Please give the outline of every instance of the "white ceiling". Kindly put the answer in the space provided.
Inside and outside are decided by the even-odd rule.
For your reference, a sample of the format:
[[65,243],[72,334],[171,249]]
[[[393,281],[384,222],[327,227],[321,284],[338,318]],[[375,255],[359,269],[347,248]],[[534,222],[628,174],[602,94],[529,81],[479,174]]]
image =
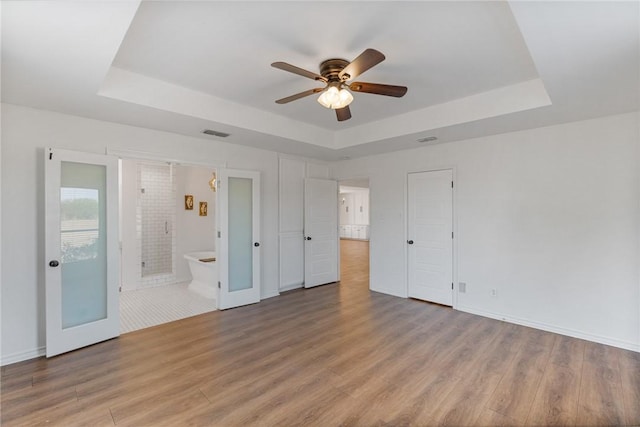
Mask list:
[[[419,136],[435,135],[443,142],[638,110],[640,60],[639,11],[638,2],[325,2],[241,2],[42,1],[2,1],[2,101],[204,138],[214,138],[199,133],[207,127],[232,134],[223,141],[330,160],[416,147]],[[332,57],[352,59],[368,47],[382,51],[388,58],[356,80],[409,86],[407,96],[399,99],[356,92],[351,108],[353,119],[337,123],[334,112],[321,107],[312,96],[281,106],[273,100],[318,86],[314,81],[270,67],[273,61],[284,61],[318,73],[318,63]]]

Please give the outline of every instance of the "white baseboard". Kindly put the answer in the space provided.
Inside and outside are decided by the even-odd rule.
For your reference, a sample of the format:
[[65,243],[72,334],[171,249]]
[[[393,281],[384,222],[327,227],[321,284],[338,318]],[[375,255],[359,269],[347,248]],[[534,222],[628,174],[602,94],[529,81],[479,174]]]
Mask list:
[[260,299],[263,300],[274,297],[281,295],[279,291],[272,291],[263,295],[262,294]]
[[35,358],[40,357],[45,355],[45,346],[37,348],[38,349],[14,353],[9,355],[3,356],[0,362],[0,366],[3,366]]
[[302,283],[294,283],[296,284],[292,284],[284,286],[279,289],[280,292],[284,292],[296,289],[304,288]]
[[380,293],[397,297],[404,298],[406,299],[407,297],[406,293],[404,294],[399,293],[394,290],[387,289],[383,288],[378,288],[370,287],[370,290],[376,292]]
[[637,352],[640,352],[640,343],[635,343],[576,330],[552,325],[542,322],[512,316],[467,306],[459,305],[457,310],[486,317],[524,326],[555,333],[594,342],[612,346]]

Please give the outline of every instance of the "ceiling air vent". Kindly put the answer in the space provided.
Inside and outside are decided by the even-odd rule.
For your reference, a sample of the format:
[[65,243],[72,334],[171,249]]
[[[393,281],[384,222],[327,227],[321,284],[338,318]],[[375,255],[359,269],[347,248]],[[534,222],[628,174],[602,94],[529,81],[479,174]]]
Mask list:
[[230,134],[213,130],[209,129],[205,129],[202,133],[213,136],[225,138],[229,136]]

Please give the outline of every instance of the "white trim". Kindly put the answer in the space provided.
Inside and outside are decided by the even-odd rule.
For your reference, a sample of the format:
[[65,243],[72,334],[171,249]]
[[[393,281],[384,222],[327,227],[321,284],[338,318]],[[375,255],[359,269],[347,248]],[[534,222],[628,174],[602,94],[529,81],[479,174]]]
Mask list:
[[370,291],[377,292],[383,294],[401,298],[403,298],[407,299],[408,297],[407,295],[403,295],[397,292],[398,291],[394,289],[380,288],[376,288],[370,287]]
[[[306,157],[298,155],[283,153],[278,152],[278,158],[280,159],[299,160],[297,161],[309,162],[323,165],[330,166],[332,162],[316,159],[310,157]],[[331,170],[329,170],[330,176],[331,174]]]
[[2,358],[0,362],[0,366],[4,366],[44,356],[45,354],[45,347],[41,346],[33,350],[29,350],[10,354]]
[[261,295],[260,300],[260,301],[271,298],[276,297],[280,295],[280,292],[276,291],[272,291],[264,295]]
[[200,166],[217,169],[218,168],[227,168],[227,162],[204,162],[184,159],[176,158],[171,158],[166,155],[143,151],[120,149],[112,149],[108,147],[105,150],[105,154],[127,159],[136,160],[160,162],[167,162],[182,166]]
[[304,288],[304,285],[301,283],[294,283],[296,284],[292,284],[284,286],[279,289],[279,293],[290,291],[296,289],[300,289]]
[[640,352],[640,344],[608,337],[600,335],[587,333],[569,328],[565,328],[527,319],[490,311],[475,308],[466,306],[459,306],[457,310],[481,316],[504,321],[510,323],[516,324],[554,333],[612,346],[633,351]]

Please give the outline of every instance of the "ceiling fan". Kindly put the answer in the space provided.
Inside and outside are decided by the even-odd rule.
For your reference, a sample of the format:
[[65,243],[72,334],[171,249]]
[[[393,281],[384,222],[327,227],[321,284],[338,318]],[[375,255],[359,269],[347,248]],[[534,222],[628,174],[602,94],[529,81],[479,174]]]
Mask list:
[[325,107],[336,110],[337,121],[344,121],[352,118],[349,106],[354,96],[348,91],[359,92],[398,97],[405,96],[408,87],[364,82],[351,82],[349,81],[383,61],[385,57],[382,53],[374,49],[367,49],[351,62],[341,59],[330,59],[323,61],[320,65],[320,75],[284,62],[274,62],[270,66],[324,83],[325,87],[312,89],[274,101],[278,104],[285,104],[304,97],[321,92],[318,102]]

